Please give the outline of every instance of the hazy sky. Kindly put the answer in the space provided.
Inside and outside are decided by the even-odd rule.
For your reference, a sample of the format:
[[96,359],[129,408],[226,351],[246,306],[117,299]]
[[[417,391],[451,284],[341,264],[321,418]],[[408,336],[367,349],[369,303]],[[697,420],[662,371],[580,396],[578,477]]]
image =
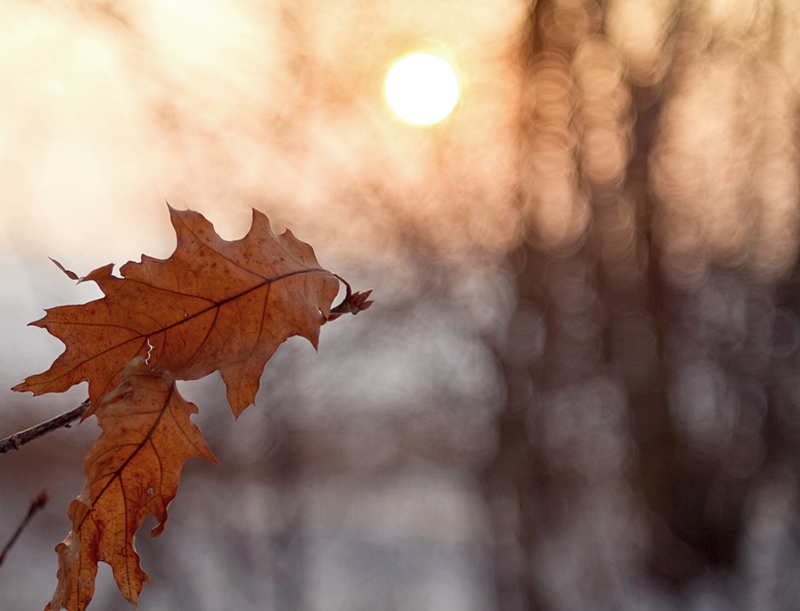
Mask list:
[[[253,205],[315,246],[321,263],[349,258],[372,264],[412,249],[458,261],[477,251],[499,256],[518,239],[524,215],[546,243],[558,246],[576,241],[594,217],[586,187],[614,194],[637,147],[630,132],[634,116],[630,85],[665,95],[651,160],[652,187],[662,203],[654,219],[667,264],[691,277],[711,260],[754,261],[765,270],[783,270],[794,258],[797,245],[797,155],[792,138],[800,82],[796,76],[800,48],[792,35],[800,13],[791,1],[613,0],[604,16],[563,3],[541,18],[553,46],[579,44],[569,63],[556,52],[539,56],[523,82],[520,49],[527,6],[523,0],[363,1],[259,3],[222,1],[109,3],[73,2],[39,4],[10,0],[0,6],[0,186],[0,252],[4,258],[3,309],[28,321],[39,316],[40,308],[86,298],[92,287],[73,288],[45,258],[50,255],[81,275],[104,263],[171,254],[174,242],[164,201],[205,212],[226,239],[245,234]],[[385,71],[395,58],[412,50],[433,50],[452,62],[461,78],[462,97],[451,118],[432,128],[411,127],[390,114],[381,93]],[[614,196],[619,210],[613,229],[634,243],[636,202],[626,190]],[[521,116],[532,118],[532,132],[520,132]],[[2,324],[16,328],[19,322],[10,314]],[[681,36],[669,38],[680,17]]]
[[[515,85],[508,55],[515,41],[523,3],[443,2],[311,2],[263,3],[202,0],[198,2],[143,2],[130,5],[79,2],[42,5],[7,1],[0,10],[0,79],[5,85],[0,107],[4,119],[0,135],[0,174],[5,202],[0,211],[4,248],[51,255],[77,267],[136,257],[142,251],[165,256],[171,247],[164,200],[204,211],[229,238],[245,231],[253,204],[292,228],[316,225],[323,240],[333,224],[380,225],[377,200],[396,200],[395,216],[419,215],[438,222],[455,172],[466,177],[465,164],[474,175],[460,189],[480,192],[475,200],[506,198],[509,178],[497,174],[506,168],[516,100],[507,96]],[[440,51],[455,63],[463,79],[464,98],[456,116],[438,129],[413,129],[391,116],[380,91],[385,69],[398,55],[420,48]],[[448,219],[481,213],[462,201],[459,213],[449,212]],[[434,195],[422,195],[422,185],[433,186]]]
[[[97,266],[139,259],[141,253],[165,258],[175,244],[165,202],[202,211],[228,240],[245,234],[253,205],[315,247],[320,263],[343,273],[347,259],[387,266],[397,253],[420,248],[458,261],[477,247],[499,254],[516,237],[517,217],[513,209],[516,179],[518,84],[517,47],[526,3],[514,0],[495,2],[318,1],[271,3],[222,1],[113,3],[71,2],[40,4],[11,0],[0,5],[0,186],[0,331],[4,339],[0,396],[5,403],[20,402],[49,414],[83,399],[83,385],[69,395],[30,399],[7,390],[27,375],[43,370],[64,349],[59,341],[26,323],[41,317],[45,308],[97,298],[100,292],[91,284],[76,286],[46,258],[51,256],[82,276]],[[452,61],[461,78],[462,98],[452,117],[434,128],[411,127],[392,115],[381,92],[385,71],[397,57],[414,50],[431,50]],[[402,269],[394,267],[386,283],[403,283]],[[391,301],[391,290],[384,288],[383,299]]]

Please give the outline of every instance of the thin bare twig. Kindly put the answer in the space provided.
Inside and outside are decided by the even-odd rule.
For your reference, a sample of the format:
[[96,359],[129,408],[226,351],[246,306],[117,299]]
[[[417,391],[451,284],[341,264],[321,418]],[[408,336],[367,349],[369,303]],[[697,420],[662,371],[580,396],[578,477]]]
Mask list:
[[41,436],[59,428],[66,426],[71,422],[82,416],[90,404],[89,399],[77,407],[40,424],[20,432],[14,434],[4,439],[0,440],[0,454],[6,453],[10,450],[19,450],[21,446]]
[[45,506],[49,499],[48,491],[44,488],[31,502],[28,511],[26,515],[13,534],[0,553],[0,564],[1,566],[8,552],[29,522],[36,513]]

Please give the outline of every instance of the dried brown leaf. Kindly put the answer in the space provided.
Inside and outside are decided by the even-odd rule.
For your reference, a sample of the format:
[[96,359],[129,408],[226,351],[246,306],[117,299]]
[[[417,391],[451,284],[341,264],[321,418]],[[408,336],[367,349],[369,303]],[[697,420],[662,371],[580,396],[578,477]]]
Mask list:
[[332,311],[331,306],[339,288],[339,278],[319,266],[311,247],[287,233],[273,234],[266,216],[254,210],[251,229],[242,240],[224,241],[200,213],[168,209],[177,235],[177,250],[165,261],[142,255],[141,262],[124,264],[116,277],[109,263],[82,278],[53,261],[70,278],[97,283],[105,297],[85,304],[54,307],[32,325],[43,327],[64,342],[66,349],[45,373],[31,376],[13,389],[38,394],[63,391],[80,382],[88,380],[91,405],[83,419],[95,412],[103,432],[85,460],[86,486],[68,510],[73,530],[56,549],[59,557],[58,586],[48,610],[84,611],[93,594],[98,561],[110,563],[121,592],[134,605],[147,579],[133,545],[133,536],[147,515],[154,515],[159,523],[152,533],[155,537],[163,530],[169,503],[175,496],[182,467],[188,457],[197,456],[216,461],[189,417],[198,409],[179,395],[173,380],[196,380],[218,369],[226,385],[229,405],[236,417],[253,402],[265,364],[282,342],[296,334],[307,338],[316,348],[322,323],[345,313],[357,313],[370,307],[369,292],[352,293],[348,283],[346,299]]
[[134,535],[147,515],[154,515],[159,523],[150,533],[157,537],[163,530],[167,517],[167,507],[176,495],[181,471],[186,459],[197,456],[216,462],[200,431],[190,420],[191,415],[197,413],[197,407],[180,396],[173,381],[151,373],[140,357],[126,366],[120,385],[100,402],[95,412],[103,432],[85,458],[86,483],[83,492],[70,505],[68,515],[72,522],[72,529],[64,541],[55,548],[59,557],[58,584],[55,594],[45,611],[83,611],[92,598],[99,560],[110,565],[121,593],[135,606],[148,575],[142,570],[133,542]]
[[310,246],[296,239],[288,230],[279,236],[271,231],[267,217],[254,209],[251,229],[243,239],[229,242],[219,237],[204,216],[192,211],[179,211],[170,207],[170,216],[177,235],[177,247],[171,258],[160,260],[144,255],[140,263],[130,262],[122,266],[119,277],[112,275],[112,264],[97,268],[80,281],[95,281],[106,297],[84,304],[49,308],[45,317],[30,324],[43,327],[66,344],[66,350],[45,373],[30,376],[13,390],[35,393],[60,392],[88,379],[90,398],[93,404],[118,384],[123,365],[137,356],[145,356],[155,372],[169,371],[177,379],[194,380],[219,370],[226,385],[229,404],[236,417],[253,402],[264,366],[280,344],[292,335],[302,335],[316,347],[321,324],[326,320],[340,284],[334,275],[320,267]]

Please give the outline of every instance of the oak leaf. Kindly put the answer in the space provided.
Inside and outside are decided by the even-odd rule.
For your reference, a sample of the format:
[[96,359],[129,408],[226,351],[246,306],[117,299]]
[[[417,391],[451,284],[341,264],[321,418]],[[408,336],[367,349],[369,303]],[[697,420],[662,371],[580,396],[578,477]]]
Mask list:
[[[219,237],[210,222],[197,212],[168,209],[177,235],[177,249],[166,261],[143,255],[140,263],[128,262],[120,268],[121,277],[113,276],[111,264],[95,269],[79,282],[94,281],[106,297],[85,304],[62,306],[47,310],[46,316],[30,324],[44,328],[64,342],[67,348],[46,372],[29,377],[13,389],[35,393],[60,392],[88,379],[92,405],[118,384],[123,366],[133,358],[144,356],[154,371],[169,371],[177,379],[194,381],[218,369],[225,383],[229,405],[236,417],[253,402],[265,364],[281,343],[293,335],[305,336],[316,348],[321,326],[331,313],[331,306],[340,286],[336,276],[320,267],[310,246],[296,239],[289,231],[277,236],[271,229],[267,217],[254,209],[251,229],[243,239],[229,242]],[[71,277],[77,277],[58,264]],[[92,414],[93,406],[83,416]]]
[[46,611],[83,611],[93,596],[98,561],[110,564],[122,595],[135,605],[147,578],[134,547],[134,535],[148,514],[159,520],[151,534],[160,535],[167,517],[167,507],[176,494],[181,470],[186,459],[196,456],[217,462],[190,418],[198,409],[179,395],[174,380],[195,380],[219,369],[227,389],[228,403],[236,417],[253,402],[265,364],[282,342],[294,335],[305,336],[316,348],[322,323],[347,313],[355,314],[368,308],[370,291],[353,293],[346,281],[346,298],[331,310],[341,278],[320,267],[311,248],[287,231],[277,236],[264,215],[254,209],[251,229],[242,240],[224,241],[201,214],[168,208],[177,236],[176,250],[166,261],[142,255],[141,262],[122,265],[119,277],[112,274],[113,265],[102,266],[82,278],[54,261],[72,280],[96,282],[105,297],[85,304],[54,307],[32,325],[43,327],[64,342],[65,350],[45,373],[31,376],[13,389],[38,394],[63,391],[80,382],[88,380],[90,405],[83,418],[95,413],[103,432],[85,459],[86,486],[68,509],[73,529],[57,549],[59,562],[57,590]]
[[154,515],[159,522],[150,534],[159,536],[167,519],[167,507],[176,495],[181,471],[185,460],[194,456],[216,462],[200,431],[190,420],[191,415],[197,413],[197,407],[180,396],[173,380],[152,373],[141,356],[125,366],[119,387],[104,397],[95,410],[102,433],[85,458],[86,485],[80,496],[71,502],[68,512],[73,527],[65,540],[56,547],[59,559],[58,583],[55,595],[44,611],[56,611],[60,609],[83,610],[92,598],[98,562],[103,561],[111,565],[119,590],[135,606],[144,583],[150,580],[142,569],[134,545],[134,535],[147,515]]

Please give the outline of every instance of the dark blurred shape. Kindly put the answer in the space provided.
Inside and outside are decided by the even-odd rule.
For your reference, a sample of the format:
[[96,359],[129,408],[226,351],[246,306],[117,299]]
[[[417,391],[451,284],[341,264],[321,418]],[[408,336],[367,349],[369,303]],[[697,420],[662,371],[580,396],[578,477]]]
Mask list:
[[[789,2],[658,2],[649,0],[579,1],[541,0],[532,4],[524,30],[521,191],[530,223],[525,243],[508,258],[515,271],[518,302],[498,355],[504,369],[509,401],[499,416],[498,452],[486,472],[487,492],[494,513],[498,609],[792,608],[800,603],[795,581],[800,560],[795,491],[800,470],[796,411],[798,351],[798,194],[796,130],[798,43],[786,36],[787,24],[797,24],[800,11]],[[764,527],[788,534],[781,542],[763,535],[755,545],[751,533]],[[765,558],[784,558],[781,568]]]

